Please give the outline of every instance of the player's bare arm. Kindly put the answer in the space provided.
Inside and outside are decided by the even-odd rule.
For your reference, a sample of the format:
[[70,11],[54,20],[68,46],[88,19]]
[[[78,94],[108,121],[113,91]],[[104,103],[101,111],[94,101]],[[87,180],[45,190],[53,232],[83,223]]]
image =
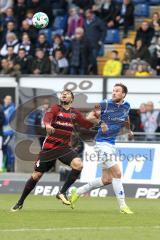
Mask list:
[[135,136],[134,135],[131,129],[130,123],[130,119],[128,116],[128,118],[125,122],[125,126],[128,130],[128,135],[129,139],[131,139]]

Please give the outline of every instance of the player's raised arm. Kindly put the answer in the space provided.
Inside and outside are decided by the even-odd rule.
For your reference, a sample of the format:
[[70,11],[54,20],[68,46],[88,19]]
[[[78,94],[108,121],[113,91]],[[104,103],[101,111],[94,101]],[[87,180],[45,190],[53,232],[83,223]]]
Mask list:
[[81,112],[77,111],[77,118],[76,119],[78,123],[81,127],[88,128],[94,127],[92,126],[94,125],[93,121],[90,120],[83,116],[83,114]]

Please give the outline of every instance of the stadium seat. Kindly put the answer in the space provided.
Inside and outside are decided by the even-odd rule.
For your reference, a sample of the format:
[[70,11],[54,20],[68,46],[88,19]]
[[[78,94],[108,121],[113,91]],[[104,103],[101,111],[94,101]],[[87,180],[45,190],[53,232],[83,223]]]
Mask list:
[[119,31],[118,29],[109,29],[108,31],[107,29],[106,36],[104,42],[106,44],[115,43],[119,43],[120,42],[120,38]]
[[150,5],[160,5],[160,0],[149,0]]
[[65,30],[67,22],[67,16],[57,16],[54,21],[53,27],[53,31],[54,30],[62,29]]
[[147,4],[136,4],[135,7],[134,15],[138,17],[148,17],[149,15],[149,5]]

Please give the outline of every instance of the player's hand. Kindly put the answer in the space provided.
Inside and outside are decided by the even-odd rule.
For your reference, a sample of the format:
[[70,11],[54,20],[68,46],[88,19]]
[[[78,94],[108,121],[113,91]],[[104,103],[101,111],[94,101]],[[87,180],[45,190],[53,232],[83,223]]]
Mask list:
[[95,112],[93,111],[91,112],[90,112],[86,118],[87,119],[94,124],[98,124],[99,120],[95,114]]
[[131,140],[134,138],[134,133],[130,130],[129,129],[128,135],[128,139]]
[[54,133],[55,131],[55,127],[54,129],[51,125],[47,124],[49,125],[46,125],[46,130],[48,135],[50,135]]
[[108,127],[106,123],[102,122],[101,125],[102,133],[104,133],[104,134],[108,131]]

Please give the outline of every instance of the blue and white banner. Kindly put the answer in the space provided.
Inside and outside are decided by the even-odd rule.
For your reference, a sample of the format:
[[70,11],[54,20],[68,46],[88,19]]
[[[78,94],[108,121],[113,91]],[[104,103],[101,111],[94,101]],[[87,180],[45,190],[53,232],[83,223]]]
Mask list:
[[[116,144],[118,155],[120,160],[119,163],[122,170],[123,178],[123,183],[144,184],[160,184],[160,144],[156,144],[146,143],[145,144],[139,143],[118,143]],[[85,149],[83,159],[84,168],[81,175],[81,182],[87,182],[101,176],[102,168],[101,164],[98,164],[97,155],[94,150],[94,146],[88,145],[90,144],[85,144]]]

